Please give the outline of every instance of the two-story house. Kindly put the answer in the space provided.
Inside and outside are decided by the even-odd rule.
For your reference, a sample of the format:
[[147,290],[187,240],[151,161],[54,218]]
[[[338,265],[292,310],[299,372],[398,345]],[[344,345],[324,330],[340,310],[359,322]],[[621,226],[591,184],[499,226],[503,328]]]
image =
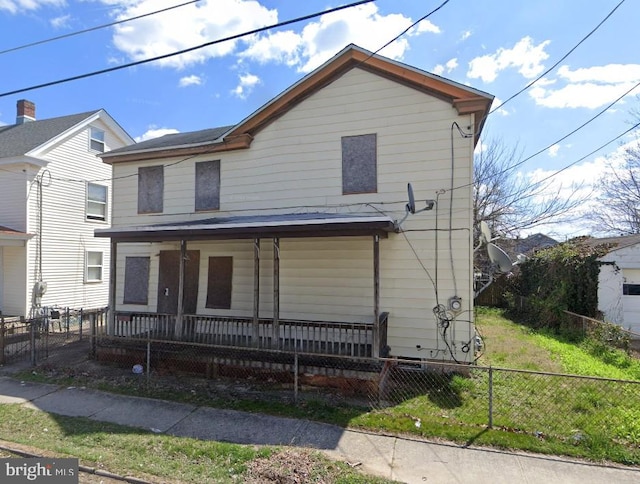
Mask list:
[[492,99],[488,94],[351,45],[234,126],[170,135],[107,152],[100,157],[114,169],[113,227],[95,232],[111,240],[112,255],[111,304],[114,309],[108,331],[113,337],[168,340],[354,356],[401,356],[419,359],[470,362],[474,359],[472,205],[472,154]]
[[133,140],[104,110],[100,110],[47,119],[36,120],[34,103],[21,99],[17,104],[16,124],[0,126],[0,311],[5,315],[29,317],[43,307],[95,308],[107,306],[108,300],[109,242],[94,237],[94,229],[110,224],[111,168],[95,155],[131,144]]

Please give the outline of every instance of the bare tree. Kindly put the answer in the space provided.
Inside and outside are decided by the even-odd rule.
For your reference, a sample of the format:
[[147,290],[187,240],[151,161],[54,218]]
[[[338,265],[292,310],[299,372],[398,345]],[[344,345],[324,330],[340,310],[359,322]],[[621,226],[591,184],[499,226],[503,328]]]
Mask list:
[[511,236],[519,236],[520,232],[537,226],[562,223],[575,218],[576,211],[587,197],[578,195],[580,186],[572,186],[568,196],[561,196],[559,189],[553,189],[552,180],[532,182],[530,178],[523,175],[513,168],[522,157],[518,147],[509,148],[500,139],[492,139],[474,158],[474,222],[476,226],[482,221],[486,222],[494,233]]
[[610,159],[608,164],[609,171],[599,180],[600,194],[598,198],[598,202],[593,208],[589,218],[592,222],[594,231],[602,233],[618,235],[636,234],[640,233],[640,147],[636,145],[626,149],[623,163],[616,163]]

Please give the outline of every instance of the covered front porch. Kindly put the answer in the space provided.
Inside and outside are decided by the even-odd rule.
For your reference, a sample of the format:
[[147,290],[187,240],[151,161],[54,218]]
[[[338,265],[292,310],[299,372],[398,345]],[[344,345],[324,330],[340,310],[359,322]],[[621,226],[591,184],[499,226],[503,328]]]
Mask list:
[[[190,222],[127,228],[114,228],[97,231],[96,235],[111,237],[111,268],[110,307],[116,309],[111,312],[106,332],[109,337],[130,341],[147,341],[250,350],[247,354],[263,351],[271,353],[329,355],[358,358],[376,358],[388,355],[387,330],[389,314],[380,307],[380,240],[397,229],[394,221],[384,215],[288,214],[264,216],[223,217]],[[360,245],[370,239],[370,293],[368,299],[372,302],[369,317],[319,318],[317,314],[282,317],[281,264],[281,239],[301,238],[323,240],[328,237],[343,241],[357,236]],[[246,292],[252,291],[251,314],[233,314],[233,310],[206,311],[202,309],[202,295],[198,306],[198,286],[192,284],[199,274],[192,274],[192,266],[200,264],[198,251],[190,248],[210,241],[222,241],[242,243],[253,242],[253,261],[252,288],[244,288]],[[180,242],[180,249],[173,258],[165,250],[159,253],[161,265],[169,262],[175,266],[176,284],[174,288],[161,273],[158,282],[158,299],[155,311],[133,309],[123,304],[127,299],[126,292],[120,301],[117,281],[122,279],[122,265],[117,265],[120,244]],[[269,301],[261,301],[261,272],[262,246],[265,240],[269,241],[270,296]],[[225,289],[210,287],[217,284],[209,273],[206,308],[211,308],[208,298],[231,298],[231,294],[218,294]],[[270,314],[265,314],[265,302],[269,307]],[[332,305],[328,298],[325,305]]]

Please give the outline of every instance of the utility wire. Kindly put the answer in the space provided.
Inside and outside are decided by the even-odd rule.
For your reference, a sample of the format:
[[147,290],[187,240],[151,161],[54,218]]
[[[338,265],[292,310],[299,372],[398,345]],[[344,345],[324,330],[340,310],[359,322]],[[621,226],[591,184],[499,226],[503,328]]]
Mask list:
[[263,27],[246,32],[230,36],[178,51],[117,66],[74,76],[62,79],[2,93],[0,93],[0,97],[4,97],[46,87],[48,87],[107,73],[172,57],[228,41],[233,40],[265,31],[270,29],[277,28],[302,21],[311,19],[319,16],[357,6],[375,1],[376,0],[362,0],[357,2],[300,17],[290,20],[277,23],[269,26]]
[[603,20],[584,37],[572,48],[552,66],[535,79],[529,83],[524,87],[504,101],[498,106],[491,110],[484,118],[493,113],[504,106],[507,103],[528,89],[544,77],[553,70],[572,53],[604,24],[625,1],[626,0],[621,0],[609,13]]
[[594,154],[603,148],[627,134],[640,126],[640,121],[630,128],[602,145],[579,159],[573,162],[559,170],[536,182],[541,183],[561,173],[571,167],[582,161],[588,157]]
[[[640,86],[640,81],[633,86],[596,114],[582,124],[560,138],[536,152],[517,162],[507,167],[503,170],[493,176],[498,176],[518,167],[535,157],[546,151],[553,146],[563,141],[582,129],[602,115],[629,94]],[[468,187],[478,182],[482,182],[482,180],[476,180],[476,181],[455,187],[452,189],[454,190]]]
[[199,2],[201,0],[191,0],[191,1],[151,12],[137,16],[89,28],[82,30],[69,33],[54,37],[41,40],[15,47],[3,50],[0,51],[0,55],[20,50],[39,45],[63,39],[94,31],[113,26],[146,17],[174,9],[191,4]]

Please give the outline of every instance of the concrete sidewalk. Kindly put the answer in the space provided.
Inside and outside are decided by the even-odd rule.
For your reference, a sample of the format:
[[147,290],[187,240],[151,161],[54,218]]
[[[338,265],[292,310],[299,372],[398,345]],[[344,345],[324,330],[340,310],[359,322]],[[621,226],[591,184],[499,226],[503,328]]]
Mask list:
[[333,458],[354,464],[359,462],[363,471],[408,483],[472,483],[476,484],[519,483],[560,483],[599,484],[606,482],[621,484],[640,482],[640,468],[604,466],[547,456],[505,452],[491,449],[462,447],[456,445],[430,442],[349,430],[322,423],[229,410],[204,407],[152,399],[117,395],[94,390],[18,381],[8,377],[0,377],[0,404],[15,403],[50,413],[69,416],[77,416],[160,432],[171,435],[244,444],[296,446],[317,448]]

